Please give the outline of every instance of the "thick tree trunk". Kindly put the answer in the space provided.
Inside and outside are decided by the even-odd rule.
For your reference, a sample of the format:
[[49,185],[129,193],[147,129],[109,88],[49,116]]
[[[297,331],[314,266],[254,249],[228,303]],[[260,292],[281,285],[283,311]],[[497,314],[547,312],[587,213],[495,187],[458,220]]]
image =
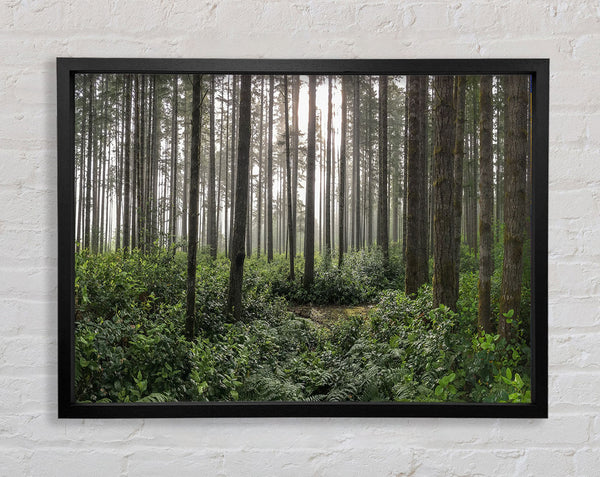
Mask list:
[[434,95],[434,133],[435,145],[433,161],[434,239],[433,307],[439,307],[442,303],[451,309],[456,310],[457,297],[455,283],[455,271],[453,237],[454,220],[453,213],[453,172],[452,135],[453,129],[452,94],[453,80],[452,76],[436,76],[433,83]]
[[491,276],[493,271],[492,252],[492,244],[493,240],[492,227],[493,201],[493,167],[492,144],[492,120],[493,116],[492,103],[492,77],[484,74],[480,79],[480,166],[479,195],[479,253],[478,308],[478,323],[479,329],[488,333],[492,333],[490,316],[491,308]]
[[239,119],[239,138],[237,155],[238,159],[237,169],[235,213],[233,234],[232,235],[231,262],[228,298],[228,311],[236,321],[241,319],[242,305],[242,293],[243,269],[245,258],[245,247],[244,240],[245,236],[247,209],[250,144],[251,126],[251,75],[241,75]]
[[314,224],[315,214],[314,205],[315,199],[314,195],[315,179],[316,132],[316,76],[312,74],[309,78],[309,98],[308,121],[307,148],[306,211],[305,236],[305,244],[304,251],[305,259],[304,282],[304,287],[308,289],[312,286],[314,279]]
[[201,85],[202,81],[202,75],[193,75],[192,98],[191,150],[190,153],[190,177],[188,219],[187,283],[185,334],[188,340],[192,340],[195,336],[195,329],[196,321],[195,317],[196,273],[196,262],[198,243],[198,210],[199,188],[200,144]]
[[504,232],[504,259],[502,271],[502,279],[500,299],[500,313],[498,331],[500,336],[508,340],[512,338],[512,327],[505,315],[512,311],[513,315],[508,319],[517,324],[520,311],[523,262],[523,248],[528,211],[526,199],[527,136],[527,115],[528,105],[527,90],[528,84],[526,75],[514,75],[506,77],[507,101],[507,129],[504,186],[505,223]]
[[378,244],[383,254],[383,265],[387,270],[389,259],[388,219],[388,159],[387,155],[388,141],[387,123],[388,123],[387,113],[388,79],[387,75],[379,75],[379,184],[378,209],[377,232]]

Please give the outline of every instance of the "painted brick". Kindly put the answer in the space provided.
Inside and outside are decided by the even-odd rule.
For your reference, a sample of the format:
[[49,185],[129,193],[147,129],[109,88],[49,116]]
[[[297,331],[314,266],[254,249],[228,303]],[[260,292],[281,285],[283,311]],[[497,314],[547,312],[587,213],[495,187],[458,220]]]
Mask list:
[[[396,475],[429,476],[506,475],[596,475],[600,464],[600,394],[600,354],[596,352],[600,322],[600,160],[600,97],[596,91],[600,76],[600,9],[596,0],[570,2],[559,0],[506,1],[466,0],[461,2],[373,0],[239,0],[94,2],[9,0],[0,4],[0,265],[0,476],[189,475]],[[551,58],[549,235],[550,415],[549,420],[403,419],[358,419],[82,420],[56,420],[56,165],[55,58],[59,56],[313,58],[547,57]]]

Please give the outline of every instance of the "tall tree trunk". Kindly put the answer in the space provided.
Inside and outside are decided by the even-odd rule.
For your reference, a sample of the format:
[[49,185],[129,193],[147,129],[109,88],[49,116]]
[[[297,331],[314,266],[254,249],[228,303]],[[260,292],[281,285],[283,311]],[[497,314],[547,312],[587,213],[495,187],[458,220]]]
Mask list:
[[195,325],[196,263],[198,243],[198,219],[199,185],[200,147],[200,138],[201,90],[202,76],[196,74],[192,76],[192,113],[191,136],[190,167],[190,175],[188,217],[187,282],[185,334],[188,340],[192,340],[195,335]]
[[284,75],[284,103],[285,125],[286,163],[287,185],[287,201],[288,219],[289,255],[290,270],[289,273],[289,280],[293,282],[295,278],[294,263],[294,252],[295,248],[294,239],[295,241],[293,226],[294,228],[294,223],[292,205],[292,179],[290,159],[290,132],[289,127],[288,94],[288,79],[287,75]]
[[389,259],[388,218],[388,161],[387,154],[388,142],[387,125],[388,121],[387,114],[388,79],[387,75],[379,75],[379,182],[378,211],[377,230],[378,244],[383,254],[383,266],[387,270]]
[[157,88],[157,77],[155,74],[152,78],[153,89],[152,132],[152,158],[151,173],[150,177],[151,193],[150,207],[151,233],[149,242],[149,246],[153,247],[155,242],[158,238],[158,168],[160,152],[160,140],[159,136],[160,124],[160,110],[159,106],[160,98]]
[[407,203],[408,201],[408,185],[409,143],[409,105],[410,97],[408,87],[409,78],[406,77],[405,103],[404,106],[404,153],[403,176],[403,188],[402,225],[402,249],[403,257],[406,267],[406,251],[407,241],[408,215]]
[[452,137],[453,127],[452,96],[453,80],[452,76],[436,76],[433,83],[434,97],[433,113],[434,117],[434,131],[435,145],[433,162],[434,224],[434,265],[433,288],[433,306],[438,307],[443,304],[455,311],[457,299],[455,292],[455,265],[454,261],[453,232],[454,223],[452,195],[453,183],[453,170]]
[[87,159],[86,172],[85,203],[85,216],[84,239],[83,249],[90,249],[91,221],[91,206],[92,184],[91,180],[92,174],[92,142],[93,137],[92,135],[94,108],[95,84],[95,78],[91,75],[88,76],[89,86],[89,103],[87,127]]
[[455,104],[456,110],[456,121],[454,151],[454,186],[453,197],[454,219],[454,246],[455,268],[455,275],[456,297],[458,294],[460,263],[461,233],[461,228],[463,201],[463,173],[464,151],[465,117],[466,76],[456,76],[456,82],[455,92],[456,98]]
[[[236,140],[236,118],[237,84],[237,76],[233,74],[232,79],[233,84],[232,89],[231,107],[232,111],[231,118],[231,128],[232,132],[231,135],[232,139],[231,154],[231,195],[230,202],[231,200],[230,221],[230,230],[231,232],[229,240],[230,249],[232,245],[233,237],[233,225],[235,213],[235,206],[236,200],[235,196],[236,188],[235,177],[236,171],[235,169],[236,165],[236,152],[235,148]],[[230,258],[232,257],[230,250]]]
[[487,333],[492,333],[490,316],[491,308],[491,276],[493,271],[492,252],[492,244],[493,240],[492,227],[493,201],[493,167],[492,144],[492,124],[493,120],[492,99],[492,77],[484,74],[480,79],[480,147],[479,216],[479,258],[478,303],[478,327]]
[[293,75],[292,78],[292,169],[293,173],[292,182],[292,193],[293,225],[294,243],[292,252],[295,256],[297,252],[297,215],[298,185],[298,169],[299,147],[299,120],[298,116],[299,112],[299,101],[300,79],[299,75]]
[[266,219],[267,235],[266,239],[267,245],[267,259],[270,263],[273,259],[273,119],[274,75],[269,75],[269,100],[268,123],[267,165],[267,181],[266,214],[265,221]]
[[354,84],[353,119],[353,188],[352,193],[353,201],[354,229],[353,244],[356,249],[360,248],[361,239],[360,216],[360,76],[356,74],[353,78]]
[[341,268],[343,263],[343,258],[345,247],[345,206],[346,184],[346,146],[347,124],[347,81],[345,76],[342,76],[341,121],[341,128],[340,151],[339,165],[338,206],[338,236],[339,246],[338,267]]
[[524,75],[506,76],[507,101],[507,144],[505,161],[504,192],[504,215],[505,219],[504,238],[504,260],[502,270],[502,280],[500,298],[500,312],[498,330],[501,337],[510,340],[512,336],[512,327],[505,315],[513,313],[511,319],[513,323],[517,323],[520,312],[523,260],[523,248],[528,211],[526,199],[527,137],[527,120],[528,100],[527,96],[528,78]]
[[176,239],[177,205],[177,165],[178,143],[178,76],[174,74],[173,79],[172,106],[171,137],[170,191],[169,233],[169,247],[175,243]]
[[427,203],[423,193],[422,182],[427,173],[424,150],[425,145],[422,141],[422,136],[421,132],[425,126],[426,114],[423,90],[427,84],[418,76],[412,75],[407,78],[408,124],[409,134],[408,138],[407,163],[406,169],[407,173],[406,212],[405,265],[405,293],[410,296],[415,295],[420,287],[427,281],[427,260],[423,261],[423,256],[421,252],[423,243],[427,239],[423,234],[424,230],[422,226],[423,216],[427,217]]
[[262,215],[262,201],[263,179],[263,136],[264,98],[264,76],[261,76],[260,110],[259,135],[259,155],[258,162],[259,168],[257,208],[257,257],[260,258],[261,250]]
[[236,321],[241,318],[242,306],[242,293],[243,269],[245,258],[244,242],[245,236],[247,209],[250,144],[251,126],[251,75],[241,75],[239,119],[239,131],[237,175],[236,186],[236,197],[234,227],[232,236],[231,261],[228,298],[228,311]]
[[217,243],[218,237],[217,233],[216,212],[217,205],[216,202],[216,167],[215,144],[215,74],[211,75],[210,92],[210,110],[209,115],[210,129],[209,133],[210,137],[209,152],[209,166],[208,189],[208,208],[207,239],[210,256],[215,259],[217,255]]
[[314,208],[315,196],[314,192],[315,182],[316,129],[316,75],[309,75],[309,97],[308,120],[307,143],[306,213],[305,234],[305,244],[304,251],[305,259],[304,282],[304,287],[308,289],[312,286],[314,279],[314,232],[315,212]]
[[326,154],[325,205],[325,257],[328,266],[331,256],[331,248],[332,244],[331,239],[331,173],[332,151],[332,140],[331,136],[332,124],[332,76],[329,74],[328,81],[328,99],[327,122],[326,145]]
[[[116,223],[115,227],[116,231],[116,237],[115,250],[121,250],[121,225],[123,198],[123,167],[124,157],[123,153],[124,135],[124,119],[126,106],[127,88],[126,83],[123,83],[122,91],[123,95],[123,99],[120,105],[120,111],[116,114],[118,115],[117,120],[115,123],[115,128],[117,140],[117,156],[115,172],[116,176]],[[122,86],[120,76],[117,80],[118,87]]]

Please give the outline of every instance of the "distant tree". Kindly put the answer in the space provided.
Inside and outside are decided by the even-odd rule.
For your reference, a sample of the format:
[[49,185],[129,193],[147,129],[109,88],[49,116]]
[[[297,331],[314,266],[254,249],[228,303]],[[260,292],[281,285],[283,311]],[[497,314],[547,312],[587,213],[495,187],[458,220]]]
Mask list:
[[245,244],[246,224],[248,201],[248,182],[250,151],[251,123],[251,75],[241,75],[239,119],[238,161],[237,168],[235,216],[231,253],[231,261],[228,298],[228,311],[236,321],[241,318],[242,306],[242,293],[243,271],[245,256]]
[[171,134],[171,152],[170,175],[170,193],[169,232],[169,246],[176,242],[177,207],[177,166],[178,144],[178,76],[173,74],[172,105]]

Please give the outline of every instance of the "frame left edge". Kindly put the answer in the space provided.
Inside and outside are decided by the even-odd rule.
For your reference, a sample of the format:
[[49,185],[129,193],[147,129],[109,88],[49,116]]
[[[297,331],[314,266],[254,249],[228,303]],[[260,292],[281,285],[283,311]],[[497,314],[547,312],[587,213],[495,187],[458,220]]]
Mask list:
[[74,125],[72,121],[74,116],[74,74],[71,68],[70,59],[56,58],[57,84],[57,198],[58,232],[58,298],[57,302],[58,324],[58,418],[71,417],[74,390],[72,384],[74,380],[73,326],[74,298],[73,292],[74,280],[74,246],[72,239],[74,235],[74,184],[72,178],[74,174],[74,153],[71,148],[74,138]]

